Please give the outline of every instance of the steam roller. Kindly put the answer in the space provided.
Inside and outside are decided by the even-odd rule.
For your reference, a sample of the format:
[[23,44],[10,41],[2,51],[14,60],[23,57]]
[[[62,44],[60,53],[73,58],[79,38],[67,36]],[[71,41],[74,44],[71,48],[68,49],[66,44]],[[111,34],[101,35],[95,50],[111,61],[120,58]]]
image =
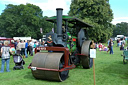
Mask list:
[[[35,55],[35,56],[32,61],[32,66],[38,67],[41,68],[54,69],[61,70],[59,69],[63,68],[64,63],[62,57],[63,59],[63,53],[38,53],[36,54]],[[61,72],[57,71],[51,71],[41,70],[33,71],[32,69],[32,73],[35,78],[42,79],[46,79],[50,80],[61,81],[65,80],[68,76],[69,70]]]
[[[91,58],[90,57],[90,51],[92,42],[88,38],[87,32],[86,28],[92,28],[92,26],[82,21],[77,18],[69,16],[63,15],[62,16],[63,9],[61,8],[57,8],[57,15],[52,17],[47,18],[46,20],[50,22],[54,23],[54,27],[56,30],[46,33],[46,37],[45,44],[47,44],[47,46],[41,47],[37,47],[35,50],[35,54],[32,60],[32,62],[28,67],[30,70],[31,68],[32,75],[37,79],[49,80],[58,81],[63,81],[67,79],[68,78],[69,70],[70,70],[76,67],[76,65],[82,65],[84,69],[88,69],[92,67],[93,63]],[[71,32],[71,29],[75,30],[75,32]]]

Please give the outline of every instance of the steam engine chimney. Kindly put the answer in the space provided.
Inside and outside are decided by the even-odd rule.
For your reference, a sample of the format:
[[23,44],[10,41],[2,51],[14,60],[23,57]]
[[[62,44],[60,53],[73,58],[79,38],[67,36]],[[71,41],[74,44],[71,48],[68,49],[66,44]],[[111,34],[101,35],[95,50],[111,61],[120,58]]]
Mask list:
[[62,15],[63,9],[62,8],[58,8],[56,9],[57,13],[57,33],[58,35],[62,35]]

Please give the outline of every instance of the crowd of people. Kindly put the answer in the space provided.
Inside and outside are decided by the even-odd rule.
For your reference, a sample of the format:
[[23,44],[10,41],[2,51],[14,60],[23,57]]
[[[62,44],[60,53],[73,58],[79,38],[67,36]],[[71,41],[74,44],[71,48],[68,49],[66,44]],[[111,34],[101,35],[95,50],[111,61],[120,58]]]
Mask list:
[[[108,46],[106,46],[101,43],[97,44],[99,43],[95,43],[95,49],[97,49],[98,47],[99,51],[107,51],[107,54],[110,50],[110,54],[111,54],[115,53],[113,51],[113,47],[114,43],[112,39],[109,39],[108,42]],[[126,42],[125,36],[124,38],[118,39],[117,40],[117,48],[118,46],[120,50],[125,50],[125,48],[124,48],[126,44],[125,40]],[[128,47],[126,48],[127,50],[128,48]]]
[[101,43],[97,44],[99,43],[95,43],[95,49],[99,49],[99,51],[107,51],[108,49],[108,47],[107,47]]
[[25,58],[27,58],[29,53],[30,56],[33,56],[33,52],[35,48],[39,46],[39,42],[35,41],[34,43],[31,39],[30,41],[24,40],[26,41],[22,40],[16,40],[15,43],[16,54],[20,54]]
[[109,52],[110,50],[110,54],[113,54],[113,44],[114,44],[111,38],[108,42],[108,46],[106,46],[101,43],[97,44],[99,43],[95,43],[95,49],[99,49],[99,51],[105,51]]
[[124,50],[125,42],[125,38],[121,38],[123,39],[117,39],[117,47],[120,47],[120,50]]
[[[0,73],[3,73],[4,71],[4,66],[6,62],[6,72],[10,72],[9,67],[10,58],[10,54],[14,54],[20,55],[24,58],[28,58],[28,55],[33,56],[34,49],[39,46],[41,46],[39,45],[44,46],[40,44],[38,41],[35,41],[35,42],[31,40],[27,41],[28,40],[17,40],[14,42],[14,46],[16,46],[11,48],[9,45],[8,47],[9,43],[8,41],[4,41],[4,46],[2,46],[1,42],[0,45],[0,53],[1,61],[2,65],[1,63],[1,68]],[[14,50],[15,52],[14,53],[12,52],[12,48],[16,49]],[[44,41],[41,43],[44,44]]]

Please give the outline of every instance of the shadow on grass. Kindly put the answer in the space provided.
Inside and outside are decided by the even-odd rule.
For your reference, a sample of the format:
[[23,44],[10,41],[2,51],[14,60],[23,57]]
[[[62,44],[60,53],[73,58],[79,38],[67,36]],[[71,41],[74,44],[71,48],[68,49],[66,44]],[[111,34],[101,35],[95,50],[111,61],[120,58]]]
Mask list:
[[102,72],[113,76],[117,76],[123,79],[128,79],[128,64],[123,64],[123,60],[121,63],[121,61],[117,61],[112,64],[105,67],[107,68],[104,68],[101,70]]
[[[56,81],[52,80],[42,79],[34,78],[31,72],[27,72],[27,73],[24,77],[24,79],[37,80],[45,82],[46,82],[59,83],[59,82],[62,83],[60,81]],[[68,80],[69,75],[67,78]]]

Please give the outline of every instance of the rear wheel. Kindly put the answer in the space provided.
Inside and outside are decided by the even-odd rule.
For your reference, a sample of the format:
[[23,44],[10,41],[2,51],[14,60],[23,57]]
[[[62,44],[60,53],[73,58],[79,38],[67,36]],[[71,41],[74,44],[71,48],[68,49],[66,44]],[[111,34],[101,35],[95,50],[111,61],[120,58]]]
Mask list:
[[84,41],[82,45],[81,51],[82,52],[80,53],[85,55],[81,56],[81,59],[83,68],[89,69],[90,68],[93,66],[93,60],[94,59],[90,58],[90,51],[91,41],[89,40],[85,41]]

